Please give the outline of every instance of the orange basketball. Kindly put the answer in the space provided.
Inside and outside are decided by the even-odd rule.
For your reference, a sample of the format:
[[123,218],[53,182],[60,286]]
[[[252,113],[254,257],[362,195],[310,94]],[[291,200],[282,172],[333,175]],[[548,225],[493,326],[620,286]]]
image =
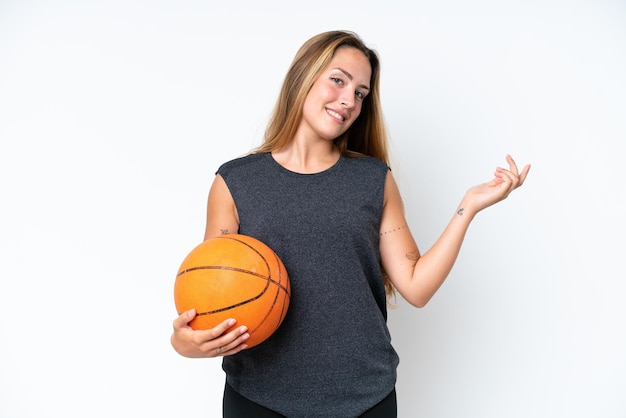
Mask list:
[[247,325],[250,337],[245,343],[251,348],[266,340],[281,324],[285,317],[289,305],[291,292],[289,278],[282,262],[274,251],[264,243],[252,237],[239,234],[227,234],[205,241],[194,248],[182,262],[175,280],[174,293],[175,305],[179,314],[193,308],[196,308],[197,315],[189,324],[195,330],[212,328],[228,318],[233,318],[238,321],[233,327]]

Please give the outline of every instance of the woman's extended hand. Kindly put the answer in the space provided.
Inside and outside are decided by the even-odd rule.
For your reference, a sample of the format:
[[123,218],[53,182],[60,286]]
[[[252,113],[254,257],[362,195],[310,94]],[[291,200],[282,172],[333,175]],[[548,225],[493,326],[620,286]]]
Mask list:
[[235,319],[229,319],[224,321],[213,328],[206,330],[196,330],[192,329],[189,323],[197,315],[194,309],[183,313],[173,321],[173,333],[171,337],[171,344],[176,351],[183,356],[191,358],[206,358],[231,355],[235,354],[248,347],[245,342],[249,337],[246,326],[240,326],[225,334],[225,332],[236,323]]
[[475,213],[505,199],[514,190],[523,184],[527,176],[530,169],[530,164],[526,164],[520,173],[516,164],[511,155],[507,155],[506,160],[509,165],[509,169],[497,167],[494,174],[494,178],[490,181],[473,187],[468,190],[461,206],[464,210],[470,210]]

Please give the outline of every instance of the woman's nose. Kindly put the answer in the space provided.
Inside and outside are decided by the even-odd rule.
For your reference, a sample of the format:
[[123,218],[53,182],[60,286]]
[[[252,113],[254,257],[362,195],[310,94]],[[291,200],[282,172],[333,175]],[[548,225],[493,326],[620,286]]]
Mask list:
[[340,99],[341,105],[347,108],[352,108],[354,105],[354,96],[349,94],[343,94]]

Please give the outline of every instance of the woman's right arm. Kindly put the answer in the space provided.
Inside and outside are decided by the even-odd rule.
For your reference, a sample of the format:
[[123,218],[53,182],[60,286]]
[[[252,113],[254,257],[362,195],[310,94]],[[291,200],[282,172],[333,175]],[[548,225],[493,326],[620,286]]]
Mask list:
[[[235,318],[226,320],[215,327],[207,330],[193,330],[189,323],[196,315],[195,309],[180,314],[173,322],[173,332],[171,338],[171,344],[176,351],[183,356],[193,358],[225,356],[235,354],[248,346],[244,343],[249,337],[245,323],[227,333],[224,333],[237,322]],[[216,175],[210,190],[207,205],[207,219],[204,240],[225,234],[238,232],[238,218],[234,201],[224,180],[220,175]]]

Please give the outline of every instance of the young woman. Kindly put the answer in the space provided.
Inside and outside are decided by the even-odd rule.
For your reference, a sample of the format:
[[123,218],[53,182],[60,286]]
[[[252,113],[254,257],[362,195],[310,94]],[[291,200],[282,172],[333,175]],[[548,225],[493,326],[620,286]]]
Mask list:
[[291,279],[292,293],[288,314],[280,328],[266,342],[246,350],[246,323],[226,333],[237,317],[208,330],[196,331],[188,327],[196,312],[187,311],[174,320],[171,342],[176,351],[186,357],[222,357],[226,380],[223,409],[225,417],[396,417],[395,385],[398,357],[391,343],[387,324],[386,298],[396,291],[415,307],[423,307],[439,288],[452,269],[471,221],[479,211],[506,198],[512,191],[523,184],[530,168],[529,164],[519,171],[513,159],[507,155],[508,168],[496,168],[494,178],[467,191],[441,236],[429,250],[421,254],[408,227],[400,193],[389,166],[386,133],[379,96],[379,62],[376,52],[368,48],[355,33],[334,30],[312,37],[299,49],[287,74],[261,146],[245,156],[225,163],[218,170],[208,196],[205,240],[228,232],[254,236],[269,245],[282,258]]

